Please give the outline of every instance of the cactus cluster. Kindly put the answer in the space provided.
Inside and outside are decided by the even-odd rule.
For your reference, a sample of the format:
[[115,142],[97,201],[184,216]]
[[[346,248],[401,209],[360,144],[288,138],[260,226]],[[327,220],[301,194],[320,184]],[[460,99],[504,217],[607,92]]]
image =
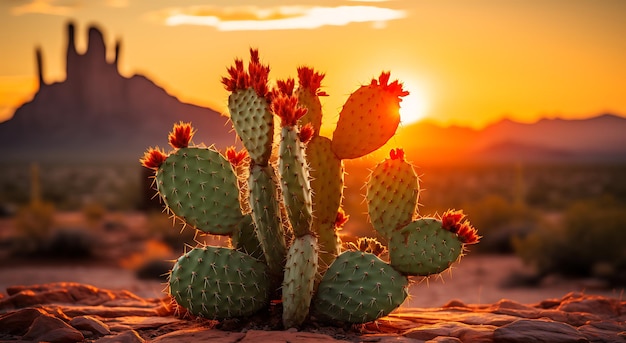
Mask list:
[[[322,122],[321,85],[324,75],[309,67],[297,68],[298,82],[293,79],[279,80],[273,88],[269,86],[269,67],[261,62],[257,50],[251,49],[248,67],[238,58],[221,81],[229,92],[228,107],[233,126],[244,147],[240,153],[231,148],[223,153],[212,147],[192,145],[191,140],[195,131],[190,123],[177,123],[169,135],[170,152],[151,147],[140,160],[143,165],[154,170],[156,188],[168,211],[187,225],[206,234],[230,236],[230,247],[199,246],[188,251],[176,261],[169,275],[168,290],[171,297],[191,314],[212,319],[248,316],[276,301],[282,302],[284,328],[298,327],[312,314],[321,320],[349,323],[369,322],[386,315],[402,304],[407,296],[410,276],[425,276],[440,273],[461,257],[468,244],[477,243],[479,237],[462,212],[451,210],[436,218],[418,216],[419,179],[401,149],[392,149],[389,158],[377,165],[368,179],[366,199],[371,223],[387,247],[373,238],[363,238],[344,249],[337,233],[348,218],[341,208],[344,185],[344,160],[362,157],[380,148],[394,135],[400,121],[399,112],[401,98],[408,94],[397,80],[390,83],[390,74],[385,72],[350,95],[342,109],[332,139],[319,135]],[[280,124],[280,133],[275,135],[275,120]],[[382,260],[388,250],[388,262]]]

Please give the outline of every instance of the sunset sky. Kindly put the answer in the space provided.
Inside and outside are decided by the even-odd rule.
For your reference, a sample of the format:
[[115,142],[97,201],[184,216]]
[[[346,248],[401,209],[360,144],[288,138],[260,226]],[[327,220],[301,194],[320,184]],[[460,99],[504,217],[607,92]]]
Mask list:
[[37,87],[34,48],[39,45],[43,48],[45,77],[48,83],[62,81],[65,75],[66,24],[71,18],[77,25],[77,45],[80,53],[85,50],[87,28],[94,23],[102,29],[112,54],[115,39],[121,39],[120,71],[123,75],[144,74],[181,100],[224,111],[228,94],[219,81],[236,56],[247,60],[249,47],[259,48],[262,60],[271,65],[271,79],[293,76],[298,65],[310,65],[327,74],[323,87],[330,96],[323,99],[325,114],[335,118],[349,93],[384,70],[404,82],[411,95],[404,100],[404,122],[410,121],[408,112],[443,123],[479,127],[505,117],[530,123],[540,117],[582,118],[605,112],[626,115],[626,0],[552,0],[360,1],[333,0],[313,1],[268,1],[57,0],[9,0],[0,2],[0,121],[9,118],[16,107],[32,98]]

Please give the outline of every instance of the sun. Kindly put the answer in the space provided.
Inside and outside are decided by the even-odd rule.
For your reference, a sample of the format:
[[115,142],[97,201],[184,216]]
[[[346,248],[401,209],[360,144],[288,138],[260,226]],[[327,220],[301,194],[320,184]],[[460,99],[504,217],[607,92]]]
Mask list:
[[415,83],[410,81],[403,81],[404,86],[403,88],[409,92],[408,96],[403,97],[400,103],[400,115],[402,124],[410,124],[418,121],[422,119],[426,116],[428,107],[427,104],[427,99],[422,88]]

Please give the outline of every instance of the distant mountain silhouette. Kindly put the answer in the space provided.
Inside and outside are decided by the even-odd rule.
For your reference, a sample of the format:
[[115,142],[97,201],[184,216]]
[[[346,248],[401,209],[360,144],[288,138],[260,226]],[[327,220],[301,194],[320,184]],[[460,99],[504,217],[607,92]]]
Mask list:
[[557,163],[570,162],[584,163],[589,162],[626,162],[626,118],[612,114],[603,114],[598,116],[586,119],[542,119],[535,123],[527,124],[505,119],[479,130],[455,126],[444,127],[428,122],[417,123],[403,127],[399,130],[395,141],[403,145],[409,156],[415,156],[417,163],[496,162],[553,162]]
[[167,135],[174,123],[180,121],[191,121],[199,131],[193,141],[200,143],[214,144],[221,149],[236,142],[227,118],[211,109],[181,102],[144,76],[137,75],[127,78],[119,74],[117,63],[122,43],[116,42],[114,61],[106,61],[106,49],[102,32],[94,26],[89,28],[87,51],[80,55],[76,50],[74,36],[74,25],[70,22],[67,27],[68,32],[66,81],[47,85],[44,79],[42,54],[40,48],[35,49],[40,87],[33,99],[16,110],[12,118],[0,124],[0,151],[4,161],[48,161],[52,160],[69,161],[136,161],[148,146],[158,145],[167,149]]

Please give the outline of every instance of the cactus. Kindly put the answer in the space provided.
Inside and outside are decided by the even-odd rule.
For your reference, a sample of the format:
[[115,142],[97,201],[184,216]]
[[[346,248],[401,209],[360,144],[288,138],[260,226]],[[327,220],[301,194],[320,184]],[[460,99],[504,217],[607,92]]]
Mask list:
[[[182,123],[175,125],[169,137],[170,145],[175,149],[155,168],[156,172],[155,178],[158,191],[170,211],[180,218],[187,224],[207,233],[222,235],[228,235],[232,233],[243,218],[238,198],[237,178],[229,161],[217,151],[211,148],[189,147],[189,143],[193,135],[193,131],[190,124]],[[154,155],[159,151],[153,150]]]
[[[372,238],[361,238],[347,251],[341,252],[341,242],[337,234],[349,217],[341,208],[344,184],[343,160],[361,157],[381,147],[396,131],[399,121],[399,105],[402,97],[408,94],[397,80],[390,83],[390,73],[384,73],[350,95],[342,109],[332,139],[320,135],[322,120],[321,96],[327,96],[320,89],[324,75],[308,67],[298,67],[298,88],[293,79],[278,80],[274,89],[268,87],[269,66],[261,64],[258,51],[251,48],[247,71],[242,60],[237,59],[221,82],[230,93],[228,104],[232,124],[245,149],[238,152],[231,148],[223,155],[215,149],[190,145],[194,130],[190,124],[177,123],[168,138],[173,151],[167,153],[160,148],[150,148],[140,161],[146,167],[154,170],[156,189],[170,211],[186,224],[206,233],[230,236],[232,247],[197,246],[176,261],[169,275],[169,295],[180,305],[194,315],[215,319],[249,316],[276,300],[282,300],[282,320],[284,328],[300,326],[312,311],[317,318],[334,322],[361,323],[376,320],[397,308],[408,297],[409,276],[425,276],[442,272],[463,255],[467,245],[476,243],[480,238],[461,211],[447,211],[440,217],[417,217],[419,179],[401,149],[392,150],[389,158],[377,165],[369,177],[366,198],[370,221],[389,247]],[[274,144],[274,114],[281,120],[280,141]],[[390,254],[388,263],[380,258],[387,250]]]
[[419,179],[412,167],[404,158],[404,153],[402,149],[391,149],[390,158],[377,165],[372,172],[367,183],[367,192],[366,197],[370,219],[372,224],[385,240],[389,240],[393,229],[406,225],[411,222],[417,209],[419,190]]
[[221,319],[252,314],[265,306],[269,298],[268,288],[269,284],[266,273],[266,267],[262,262],[236,250],[225,248],[205,246],[193,249],[179,258],[173,268],[169,277],[169,283],[170,293],[179,304],[195,315],[211,319]]
[[328,320],[353,323],[365,323],[387,315],[401,304],[407,296],[408,279],[375,255],[359,251],[346,251],[340,255],[327,270],[319,286],[314,303],[315,313]]
[[340,159],[351,159],[361,157],[376,150],[386,143],[395,133],[400,121],[399,112],[401,97],[410,94],[402,89],[402,85],[397,81],[389,83],[390,73],[382,72],[378,80],[373,79],[370,85],[361,86],[358,90],[351,94],[341,110],[336,129],[333,134],[333,150]]
[[283,323],[285,327],[292,327],[301,325],[308,314],[313,294],[314,282],[318,267],[318,250],[317,239],[309,233],[303,236],[295,238],[289,250],[285,267],[284,280],[282,288],[283,310]]

